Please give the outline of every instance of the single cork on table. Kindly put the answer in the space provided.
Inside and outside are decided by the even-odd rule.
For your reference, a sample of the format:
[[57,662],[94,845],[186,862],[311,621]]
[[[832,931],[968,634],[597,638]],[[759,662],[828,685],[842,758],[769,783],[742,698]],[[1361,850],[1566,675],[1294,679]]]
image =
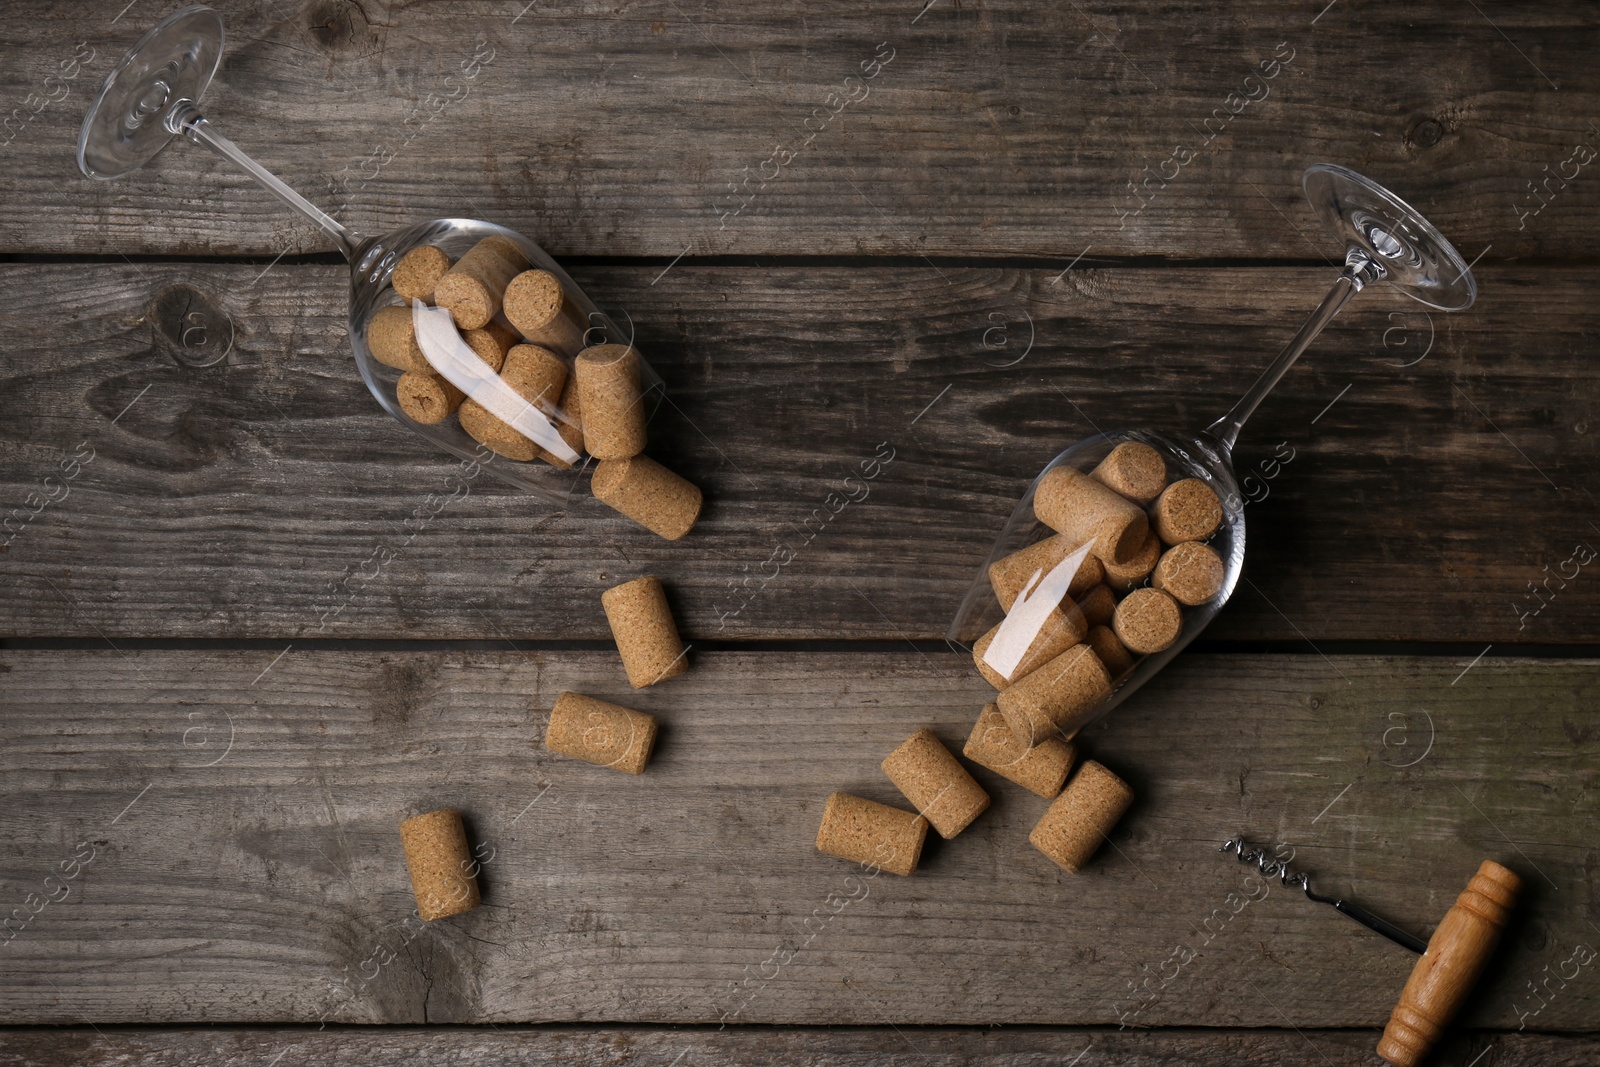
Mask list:
[[366,335],[367,347],[377,361],[387,366],[404,371],[431,374],[437,373],[423,354],[416,340],[412,309],[406,306],[390,305],[378,309],[368,323]]
[[510,350],[520,341],[512,329],[497,319],[490,322],[481,328],[461,331],[461,336],[470,349],[493,371],[500,372]]
[[1175,545],[1183,542],[1203,540],[1211,535],[1220,525],[1223,514],[1219,498],[1209,485],[1196,477],[1174,482],[1163,491],[1151,511],[1153,525],[1164,544]]
[[641,386],[639,356],[630,345],[604,344],[582,350],[574,363],[584,417],[584,438],[587,451],[598,460],[627,459],[642,452],[646,443],[646,423]]
[[1079,643],[1002,691],[995,703],[1019,741],[1032,745],[1059,734],[1069,738],[1090,718],[1097,707],[1112,692],[1110,676],[1093,651],[1085,644]]
[[583,346],[584,325],[581,316],[566,294],[558,279],[546,270],[534,269],[519,274],[504,288],[503,307],[506,317],[528,341],[571,355],[576,354]]
[[[1035,572],[1041,572],[1041,578],[1080,546],[1064,535],[1056,534],[999,559],[990,565],[988,573],[991,586],[1003,610],[1009,611],[1018,595]],[[1100,560],[1092,554],[1085,557],[1069,584],[1067,595],[1074,599],[1104,580],[1105,572]]]
[[1193,608],[1211,600],[1220,592],[1224,581],[1224,566],[1217,552],[1201,542],[1183,542],[1172,547],[1161,557],[1152,576],[1152,586],[1168,593],[1182,604]]
[[1087,541],[1094,541],[1093,553],[1104,563],[1128,561],[1142,548],[1149,528],[1149,519],[1139,506],[1097,480],[1070,466],[1058,466],[1048,471],[1041,479],[1036,489],[1033,506],[1038,519],[1079,545]]
[[419,423],[430,425],[442,422],[460,406],[464,399],[464,393],[439,375],[414,372],[403,373],[396,385],[398,403],[407,416]]
[[528,264],[520,247],[508,237],[494,235],[481,240],[438,279],[434,291],[434,300],[437,306],[449,309],[459,330],[481,329],[501,311],[503,293],[514,277],[527,268]]
[[917,814],[842,792],[833,792],[827,799],[816,840],[816,849],[832,856],[879,868],[893,874],[908,876],[916,869],[926,836],[928,821]]
[[1132,656],[1110,627],[1102,624],[1090,628],[1083,641],[1093,650],[1114,682],[1122,678],[1134,665]]
[[917,731],[882,761],[881,768],[906,798],[944,839],[955,838],[991,805],[991,797],[930,730],[924,728]]
[[1144,655],[1160,652],[1173,644],[1181,632],[1183,623],[1181,608],[1170,594],[1154,588],[1143,588],[1130,593],[1117,607],[1113,622],[1116,637],[1132,652]]
[[686,650],[681,640],[660,580],[652,576],[645,576],[606,590],[601,597],[604,610],[619,651],[630,686],[639,689],[682,674],[688,669]]
[[558,697],[551,713],[544,743],[549,750],[593,764],[635,775],[643,773],[649,761],[658,731],[657,719],[645,713],[572,692],[563,692]]
[[[568,377],[566,364],[558,355],[537,346],[517,345],[508,350],[500,378],[519,395],[543,411],[550,412]],[[458,417],[463,430],[479,442],[502,456],[519,461],[533,460],[544,451],[531,440],[494,415],[475,400],[467,399],[461,405]]]
[[1106,575],[1105,582],[1115,592],[1126,593],[1143,583],[1150,575],[1157,565],[1162,553],[1162,543],[1153,530],[1147,536],[1139,551],[1125,563],[1103,563]]
[[985,705],[963,749],[966,758],[1047,799],[1054,797],[1060,792],[1075,759],[1074,746],[1056,737],[1045,738],[1029,746],[1010,729],[995,703]]
[[409,305],[412,300],[419,300],[427,304],[433,304],[435,288],[440,278],[449,270],[453,263],[449,255],[439,248],[431,245],[422,245],[406,253],[395,265],[391,274],[390,283],[396,293]]
[[1026,651],[1008,677],[985,661],[985,657],[1002,624],[996,624],[973,645],[973,655],[977,668],[986,680],[998,690],[1002,690],[1080,642],[1089,628],[1082,612],[1069,602],[1064,608],[1059,606],[1050,612]]
[[1159,496],[1168,482],[1165,462],[1159,451],[1146,443],[1130,441],[1119,445],[1091,472],[1091,476],[1117,492],[1143,506],[1147,506]]
[[448,808],[413,816],[400,824],[400,834],[419,915],[426,922],[462,913],[477,907],[481,900],[473,862],[459,810]]
[[1133,791],[1121,779],[1096,761],[1086,761],[1063,791],[1052,803],[1030,833],[1029,842],[1067,872],[1076,874],[1091,858],[1134,800]]
[[[667,540],[676,540],[686,535],[698,519],[703,501],[699,488],[648,457],[640,455],[620,460],[603,460],[597,464],[591,483],[592,494],[602,502]],[[585,426],[589,423],[590,415],[587,398],[583,401]]]
[[1078,600],[1078,607],[1091,627],[1111,623],[1117,606],[1116,597],[1108,585],[1101,584],[1092,588]]

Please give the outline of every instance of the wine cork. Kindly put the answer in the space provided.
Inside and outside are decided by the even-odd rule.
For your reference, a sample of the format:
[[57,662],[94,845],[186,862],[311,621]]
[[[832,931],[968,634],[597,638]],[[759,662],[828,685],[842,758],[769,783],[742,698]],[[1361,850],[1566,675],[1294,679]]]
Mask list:
[[1029,842],[1067,872],[1076,874],[1091,858],[1133,801],[1133,792],[1121,779],[1096,761],[1085,761],[1061,794],[1054,800],[1030,833]]
[[501,311],[503,293],[512,279],[528,266],[520,246],[508,238],[496,235],[484,238],[438,279],[434,292],[435,303],[451,312],[456,325],[463,330],[482,328]]
[[[989,580],[1002,609],[1009,611],[1018,595],[1035,572],[1041,572],[1041,580],[1057,565],[1080,546],[1062,534],[1056,534],[995,561],[988,569]],[[1074,599],[1104,580],[1104,569],[1099,559],[1091,553],[1085,557],[1069,584],[1067,595]]]
[[[667,540],[676,540],[686,535],[698,519],[703,501],[699,488],[646,456],[639,455],[627,459],[602,461],[597,464],[591,483],[592,492],[597,499]],[[585,427],[591,419],[586,397],[582,402]]]
[[518,274],[506,287],[502,303],[506,317],[528,341],[557,350],[566,355],[575,355],[583,346],[582,340],[585,328],[580,314],[567,296],[557,278],[547,271],[535,269]]
[[1224,580],[1224,565],[1215,550],[1204,544],[1192,541],[1177,544],[1163,554],[1152,575],[1152,586],[1168,593],[1185,606],[1195,607],[1205,603],[1220,593]]
[[642,452],[646,443],[646,423],[641,391],[639,358],[635,350],[626,345],[604,344],[585,349],[576,359],[575,368],[582,408],[585,414],[584,435],[586,450],[598,460],[625,460]]
[[1074,746],[1058,737],[1045,738],[1029,746],[1012,731],[993,702],[983,709],[962,751],[966,758],[1047,799],[1055,796],[1060,792],[1075,758]]
[[[561,393],[568,375],[566,364],[555,354],[536,345],[515,345],[507,352],[500,376],[516,393],[542,410],[548,411]],[[511,459],[522,461],[532,460],[545,451],[471,398],[461,404],[458,417],[462,428],[476,440],[497,453]]]
[[378,309],[368,322],[366,340],[368,349],[376,360],[384,365],[404,371],[432,374],[436,373],[417,344],[411,308],[391,304]]
[[[559,434],[568,447],[581,456],[584,450],[581,417],[581,408],[575,375],[570,375],[560,397],[560,414],[552,413],[552,419]],[[536,454],[539,459],[563,469],[569,469],[575,464],[539,447]]]
[[464,393],[439,375],[414,372],[403,373],[396,385],[397,400],[405,414],[419,423],[430,425],[442,422],[459,407],[464,398]]
[[1125,563],[1105,563],[1106,583],[1113,591],[1125,593],[1141,585],[1152,572],[1160,559],[1162,547],[1159,537],[1152,531],[1147,536],[1139,551]]
[[980,672],[988,682],[998,690],[1003,690],[1082,640],[1088,628],[1084,615],[1076,606],[1069,603],[1066,608],[1058,607],[1050,611],[1027,650],[1007,677],[985,661],[985,657],[1002,624],[998,624],[982,636],[973,646],[973,658]]
[[1173,483],[1163,491],[1152,509],[1153,524],[1162,541],[1169,545],[1206,539],[1217,529],[1222,519],[1222,508],[1216,493],[1203,481],[1197,478],[1188,478]]
[[657,719],[645,713],[572,692],[563,692],[558,697],[552,710],[544,741],[545,747],[552,751],[597,765],[636,775],[643,773],[649,761],[658,731]]
[[1132,591],[1117,607],[1113,621],[1115,636],[1132,652],[1143,655],[1159,652],[1171,646],[1182,631],[1182,612],[1175,599],[1168,593],[1151,588]]
[[1099,625],[1090,628],[1083,641],[1093,650],[1104,666],[1113,682],[1122,678],[1134,665],[1131,655],[1109,626]]
[[956,837],[990,806],[991,797],[929,729],[919,729],[880,763],[884,772],[918,812],[945,840]]
[[1079,599],[1077,603],[1089,626],[1109,625],[1112,621],[1117,604],[1115,595],[1107,585],[1101,584],[1091,589]]
[[1140,507],[1100,482],[1070,466],[1058,466],[1047,472],[1040,480],[1034,498],[1034,511],[1039,520],[1080,545],[1086,541],[1094,541],[1093,553],[1103,562],[1126,562],[1142,548],[1148,529],[1148,517]]
[[403,821],[400,826],[400,834],[420,919],[430,921],[462,913],[477,907],[481,899],[474,865],[459,810],[447,808],[417,815]]
[[606,590],[601,596],[603,608],[618,648],[629,683],[636,690],[685,673],[688,666],[684,648],[659,578],[645,576]]
[[1147,506],[1159,496],[1167,482],[1166,463],[1158,450],[1141,442],[1129,441],[1120,444],[1091,472],[1091,476],[1117,492],[1142,506]]
[[928,821],[914,813],[841,792],[834,792],[828,796],[816,840],[817,850],[836,857],[878,867],[893,874],[909,876],[916,868],[925,839]]
[[409,251],[395,264],[391,276],[391,284],[395,292],[409,305],[412,300],[419,300],[427,304],[433,304],[435,288],[439,279],[452,267],[452,260],[442,249],[429,245],[421,245]]
[[1001,692],[995,703],[1018,739],[1032,745],[1060,733],[1069,738],[1088,720],[1101,702],[1111,694],[1110,676],[1089,646],[1080,643],[1030,673]]
[[481,328],[462,331],[461,335],[466,343],[483,362],[493,371],[500,372],[509,351],[519,342],[516,332],[496,318]]

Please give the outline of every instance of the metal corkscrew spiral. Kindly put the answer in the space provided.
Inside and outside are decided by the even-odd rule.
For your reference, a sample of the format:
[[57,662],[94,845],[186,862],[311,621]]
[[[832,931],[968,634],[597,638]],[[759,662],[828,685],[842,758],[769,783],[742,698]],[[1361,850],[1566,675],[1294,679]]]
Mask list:
[[1426,951],[1427,943],[1357,905],[1339,898],[1320,895],[1311,890],[1307,874],[1291,871],[1287,862],[1270,857],[1265,849],[1250,847],[1241,835],[1221,843],[1220,852],[1234,852],[1239,862],[1254,865],[1266,878],[1278,877],[1284,886],[1292,886],[1302,889],[1308,898],[1316,902],[1327,904],[1400,945],[1420,955]]

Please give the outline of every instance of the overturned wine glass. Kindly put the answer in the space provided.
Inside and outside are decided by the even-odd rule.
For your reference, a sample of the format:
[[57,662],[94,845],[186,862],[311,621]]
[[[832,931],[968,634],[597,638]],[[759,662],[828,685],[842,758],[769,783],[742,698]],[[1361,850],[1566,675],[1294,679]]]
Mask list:
[[[461,217],[435,219],[375,237],[362,237],[312,204],[240,150],[201,114],[198,104],[220,63],[225,40],[221,16],[208,6],[196,5],[177,10],[151,29],[118,63],[87,113],[76,145],[79,168],[90,179],[115,179],[146,165],[175,136],[206,146],[241,169],[328,235],[351,266],[349,337],[359,373],[380,406],[417,434],[519,488],[558,502],[568,497],[575,483],[558,472],[587,464],[569,367],[579,351],[615,344],[639,401],[662,384],[625,335],[535,242],[507,227]],[[454,285],[458,299],[436,301],[445,307],[430,308],[435,285]],[[396,266],[419,249],[424,254],[397,273]],[[508,284],[516,280],[520,301],[514,309]],[[458,276],[448,284],[441,280],[448,268]],[[518,345],[539,351],[511,354]]]
[[1245,518],[1231,453],[1245,421],[1306,348],[1354,295],[1381,280],[1432,309],[1462,311],[1476,300],[1476,283],[1460,254],[1420,213],[1386,188],[1342,166],[1315,163],[1304,172],[1303,190],[1316,215],[1345,243],[1345,264],[1328,293],[1286,347],[1228,412],[1198,434],[1139,429],[1096,434],[1069,447],[1050,461],[1019,501],[958,609],[946,641],[972,653],[982,674],[1001,691],[996,701],[1011,730],[1030,742],[1055,735],[1071,736],[1117,707],[1201,633],[1229,600],[1239,579],[1245,551]]

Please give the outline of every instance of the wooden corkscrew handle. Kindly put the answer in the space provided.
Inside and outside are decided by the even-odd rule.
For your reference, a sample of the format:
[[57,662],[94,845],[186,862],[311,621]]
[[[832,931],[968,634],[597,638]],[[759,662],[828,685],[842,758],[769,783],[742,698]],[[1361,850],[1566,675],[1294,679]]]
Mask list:
[[1416,1067],[1426,1056],[1465,999],[1491,957],[1509,917],[1521,883],[1517,875],[1497,863],[1485,860],[1435,931],[1411,973],[1377,1047],[1378,1054],[1396,1067]]

